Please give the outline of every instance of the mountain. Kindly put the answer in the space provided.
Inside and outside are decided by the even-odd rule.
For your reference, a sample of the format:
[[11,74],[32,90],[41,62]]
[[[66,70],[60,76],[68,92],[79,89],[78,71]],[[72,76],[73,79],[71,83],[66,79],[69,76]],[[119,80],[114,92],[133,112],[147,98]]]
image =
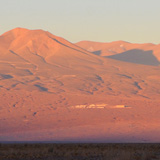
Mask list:
[[133,44],[128,42],[122,41],[118,41],[107,43],[96,42],[88,41],[82,41],[75,44],[89,51],[94,53],[94,54],[122,61],[140,64],[158,66],[156,65],[160,65],[160,45],[150,44],[152,43],[140,44]]
[[[109,44],[94,43],[96,47],[95,49],[91,42],[87,42],[91,47],[89,51],[84,46],[79,46],[43,30],[30,30],[22,28],[16,28],[1,35],[0,38],[0,129],[0,141],[58,141],[72,141],[111,142],[116,141],[135,142],[142,142],[145,140],[148,142],[155,142],[159,141],[160,125],[159,113],[160,65],[146,61],[151,58],[150,50],[154,49],[153,56],[158,57],[158,45],[148,44],[143,45],[133,44],[126,42],[112,42],[105,52],[105,46]],[[141,56],[141,59],[134,61],[129,60],[136,58],[132,55]],[[137,54],[131,53],[134,51],[143,52]],[[145,61],[142,57],[147,54]],[[96,55],[90,52],[91,51],[96,52]],[[109,56],[119,56],[117,57],[107,57]],[[107,51],[109,48],[113,50]],[[142,61],[147,63],[144,65]]]
[[29,63],[39,68],[47,68],[52,66],[53,67],[59,67],[57,66],[61,65],[64,67],[71,67],[71,66],[75,67],[77,63],[82,64],[92,63],[99,64],[100,60],[96,58],[90,53],[84,50],[62,38],[55,36],[48,32],[40,30],[30,30],[21,28],[17,28],[3,34],[0,38],[0,44],[2,52],[1,53],[1,59],[5,61],[20,62]]

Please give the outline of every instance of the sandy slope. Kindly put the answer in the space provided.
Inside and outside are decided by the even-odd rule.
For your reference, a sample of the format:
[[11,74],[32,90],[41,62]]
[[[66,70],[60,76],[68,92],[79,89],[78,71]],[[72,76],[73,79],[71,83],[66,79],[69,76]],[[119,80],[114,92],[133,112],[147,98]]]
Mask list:
[[[0,36],[0,126],[0,140],[61,140],[106,141],[136,141],[141,142],[148,141],[152,141],[156,142],[160,140],[159,134],[160,122],[159,114],[160,66],[134,64],[120,61],[95,55],[59,37],[52,35],[51,33],[40,30],[29,30],[20,28],[16,28]],[[77,105],[94,105],[105,104],[104,108],[93,108],[79,109],[73,107]],[[116,108],[115,105],[125,105],[129,108]]]

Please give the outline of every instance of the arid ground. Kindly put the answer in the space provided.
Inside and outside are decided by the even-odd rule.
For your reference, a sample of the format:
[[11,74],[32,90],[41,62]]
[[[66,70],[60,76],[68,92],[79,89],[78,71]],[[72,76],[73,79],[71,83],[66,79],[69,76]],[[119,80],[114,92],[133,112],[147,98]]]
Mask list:
[[1,144],[0,147],[0,159],[7,160],[54,160],[105,160],[109,159],[110,160],[158,160],[160,159],[160,144]]
[[160,46],[152,44],[133,44],[121,41],[109,43],[87,42],[80,42],[76,44],[71,43],[64,39],[53,35],[51,33],[41,30],[30,30],[21,28],[17,28],[7,32],[0,36],[0,141],[66,141],[73,142],[77,141],[88,142],[160,142],[160,102],[159,98],[160,92]]

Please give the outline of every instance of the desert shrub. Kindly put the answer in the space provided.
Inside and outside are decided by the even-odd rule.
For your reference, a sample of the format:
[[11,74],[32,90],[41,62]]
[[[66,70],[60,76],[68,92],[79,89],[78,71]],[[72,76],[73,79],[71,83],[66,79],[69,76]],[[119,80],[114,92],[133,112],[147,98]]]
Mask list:
[[48,149],[48,153],[53,153],[54,150],[53,147],[51,147]]

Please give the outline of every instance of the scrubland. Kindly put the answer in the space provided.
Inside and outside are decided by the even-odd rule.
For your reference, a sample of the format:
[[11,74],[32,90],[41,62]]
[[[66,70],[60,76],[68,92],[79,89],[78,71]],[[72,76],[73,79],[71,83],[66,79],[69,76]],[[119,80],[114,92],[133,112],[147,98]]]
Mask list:
[[160,144],[111,144],[58,144],[31,144],[27,143],[29,144],[0,144],[0,159],[3,160],[156,160],[160,159]]

